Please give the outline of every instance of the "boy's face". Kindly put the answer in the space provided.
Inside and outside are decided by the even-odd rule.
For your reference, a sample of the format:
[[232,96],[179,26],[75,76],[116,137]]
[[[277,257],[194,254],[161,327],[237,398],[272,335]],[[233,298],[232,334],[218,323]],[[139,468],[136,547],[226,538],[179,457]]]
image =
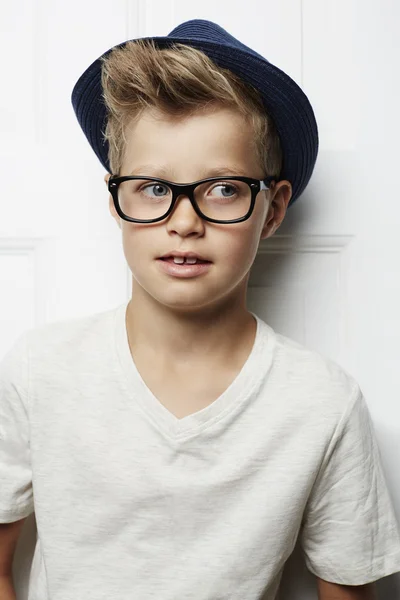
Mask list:
[[[180,196],[171,214],[163,221],[146,224],[127,222],[116,213],[111,194],[109,198],[110,211],[122,231],[124,253],[133,276],[133,292],[136,297],[146,297],[176,310],[189,311],[212,308],[238,302],[244,308],[249,272],[256,255],[260,240],[271,236],[284,218],[291,194],[289,182],[279,182],[271,192],[262,191],[258,194],[252,216],[244,222],[221,224],[204,221],[196,214],[188,197]],[[267,175],[259,164],[253,144],[253,134],[250,127],[238,112],[224,107],[183,118],[170,118],[155,110],[146,110],[136,123],[132,123],[126,132],[127,146],[120,175],[135,174],[161,178],[177,183],[187,183],[212,176],[211,170],[221,167],[221,175],[242,175],[263,180]],[[180,278],[167,274],[160,268],[159,257],[173,250],[190,251],[200,254],[213,263],[208,271],[196,277]],[[106,183],[110,175],[104,177]]]

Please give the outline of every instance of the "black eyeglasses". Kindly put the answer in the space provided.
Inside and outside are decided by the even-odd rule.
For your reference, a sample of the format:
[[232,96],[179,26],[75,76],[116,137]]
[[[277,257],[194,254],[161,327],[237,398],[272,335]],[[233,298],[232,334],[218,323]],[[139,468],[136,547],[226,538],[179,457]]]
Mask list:
[[[211,222],[220,223],[234,223],[247,220],[253,212],[257,195],[262,190],[268,190],[271,183],[276,178],[270,177],[260,180],[239,176],[215,177],[201,180],[188,184],[178,184],[166,180],[143,176],[110,176],[108,183],[108,188],[112,196],[116,210],[120,217],[127,221],[142,223],[153,223],[165,219],[173,210],[178,196],[183,195],[188,196],[195,211],[201,218]],[[226,195],[221,195],[222,190]]]

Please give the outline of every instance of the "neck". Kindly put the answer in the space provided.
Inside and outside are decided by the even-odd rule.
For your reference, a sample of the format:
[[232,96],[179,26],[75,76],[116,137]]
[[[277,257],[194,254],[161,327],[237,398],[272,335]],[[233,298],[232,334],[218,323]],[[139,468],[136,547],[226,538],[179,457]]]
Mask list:
[[246,307],[233,305],[198,311],[177,311],[156,303],[144,303],[132,298],[128,305],[126,315],[126,327],[131,353],[138,352],[153,364],[172,365],[182,367],[199,366],[214,363],[223,364],[224,362],[243,355],[247,356],[253,345],[256,331],[256,321]]

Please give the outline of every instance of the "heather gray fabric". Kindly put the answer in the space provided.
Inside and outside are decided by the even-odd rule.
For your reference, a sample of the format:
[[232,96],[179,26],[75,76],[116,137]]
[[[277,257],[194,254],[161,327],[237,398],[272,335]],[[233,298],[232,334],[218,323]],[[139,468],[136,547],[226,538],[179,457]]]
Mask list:
[[354,585],[366,583],[400,571],[400,535],[384,476],[369,410],[358,383],[336,363],[278,333],[257,316],[257,334],[251,354],[231,386],[211,406],[179,420],[155,398],[138,373],[130,354],[125,325],[126,302],[111,310],[82,318],[52,323],[24,332],[0,362],[0,522],[14,522],[35,510],[38,534],[30,581],[29,600],[134,599],[191,600],[275,600],[283,568],[299,536],[308,568],[316,575],[333,582]]

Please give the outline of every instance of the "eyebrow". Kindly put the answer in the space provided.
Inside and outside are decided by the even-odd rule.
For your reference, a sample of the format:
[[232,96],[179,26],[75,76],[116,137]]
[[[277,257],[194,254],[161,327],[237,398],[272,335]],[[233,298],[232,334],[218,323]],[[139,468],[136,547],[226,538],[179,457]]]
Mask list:
[[[221,165],[208,169],[204,169],[200,174],[199,179],[210,177],[231,175],[246,176],[247,174],[243,168],[235,165],[225,166]],[[127,175],[140,175],[154,177],[158,176],[168,180],[168,169],[160,165],[139,165]]]

